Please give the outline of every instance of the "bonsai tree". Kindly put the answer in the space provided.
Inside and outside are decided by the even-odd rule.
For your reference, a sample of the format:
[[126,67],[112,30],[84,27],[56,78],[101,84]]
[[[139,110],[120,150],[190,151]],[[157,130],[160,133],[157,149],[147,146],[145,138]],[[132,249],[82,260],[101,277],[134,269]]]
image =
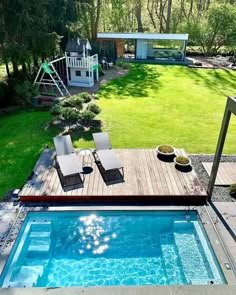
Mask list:
[[78,95],[75,95],[65,99],[61,102],[53,106],[50,111],[52,115],[56,116],[66,124],[70,128],[78,126],[88,127],[91,126],[95,118],[102,110],[94,103],[89,103],[93,98],[95,96],[85,92]]

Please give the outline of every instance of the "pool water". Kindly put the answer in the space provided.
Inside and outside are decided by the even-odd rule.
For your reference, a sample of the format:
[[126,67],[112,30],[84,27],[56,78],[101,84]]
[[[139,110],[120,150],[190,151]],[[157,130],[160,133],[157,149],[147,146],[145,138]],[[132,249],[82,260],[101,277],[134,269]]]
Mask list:
[[216,284],[226,283],[218,262],[196,211],[98,211],[94,212],[88,211],[65,211],[61,212],[29,212],[26,218],[0,278],[0,286],[5,287],[47,287],[70,286],[119,285],[149,285],[194,284],[209,284],[211,280]]

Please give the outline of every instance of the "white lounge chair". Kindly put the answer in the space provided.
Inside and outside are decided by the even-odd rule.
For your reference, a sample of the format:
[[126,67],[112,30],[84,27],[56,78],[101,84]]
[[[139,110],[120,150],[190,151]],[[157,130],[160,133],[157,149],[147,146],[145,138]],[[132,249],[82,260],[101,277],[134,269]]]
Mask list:
[[105,172],[108,172],[112,170],[121,169],[123,178],[124,178],[124,174],[123,165],[117,157],[113,150],[112,151],[112,146],[107,132],[101,132],[97,133],[93,133],[93,137],[95,144],[96,148],[94,152],[95,158],[96,161],[96,157],[100,162]]
[[65,136],[58,136],[53,138],[56,151],[56,155],[55,159],[57,164],[57,166],[59,173],[62,177],[61,176],[62,185],[65,186],[65,179],[69,177],[78,175],[81,183],[82,181],[80,175],[83,171],[82,165],[81,164],[76,154],[72,144],[71,137],[68,135]]

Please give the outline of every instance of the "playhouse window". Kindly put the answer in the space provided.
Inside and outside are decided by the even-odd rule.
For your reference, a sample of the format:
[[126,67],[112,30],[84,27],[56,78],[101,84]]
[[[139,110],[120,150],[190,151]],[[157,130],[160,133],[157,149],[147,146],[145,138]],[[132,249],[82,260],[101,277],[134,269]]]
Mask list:
[[86,71],[86,76],[89,77],[89,71]]
[[75,71],[76,76],[81,76],[81,71]]

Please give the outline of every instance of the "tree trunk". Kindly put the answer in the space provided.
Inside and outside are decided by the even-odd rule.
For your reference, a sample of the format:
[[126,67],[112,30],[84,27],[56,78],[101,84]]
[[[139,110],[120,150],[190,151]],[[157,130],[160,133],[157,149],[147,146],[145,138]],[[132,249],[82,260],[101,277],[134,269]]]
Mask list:
[[95,40],[97,38],[97,34],[99,22],[100,15],[101,5],[101,0],[97,0],[97,5],[96,18],[94,26],[94,30],[93,34],[92,38],[93,36],[93,40]]
[[26,74],[27,73],[26,64],[24,63],[22,63],[22,72]]
[[34,55],[33,58],[34,67],[38,67],[39,65],[38,64],[38,60],[37,56]]
[[5,61],[5,66],[8,79],[10,77],[10,73],[9,66],[7,61]]
[[28,71],[31,75],[31,64],[29,63],[27,64],[28,68]]
[[15,76],[17,76],[19,72],[18,65],[16,62],[12,62],[13,68],[14,77]]
[[137,20],[138,28],[138,32],[143,32],[144,30],[143,31],[142,18],[142,0],[138,0],[135,7],[135,15]]
[[168,0],[167,12],[166,27],[166,33],[169,33],[170,32],[171,22],[172,5],[172,0]]

